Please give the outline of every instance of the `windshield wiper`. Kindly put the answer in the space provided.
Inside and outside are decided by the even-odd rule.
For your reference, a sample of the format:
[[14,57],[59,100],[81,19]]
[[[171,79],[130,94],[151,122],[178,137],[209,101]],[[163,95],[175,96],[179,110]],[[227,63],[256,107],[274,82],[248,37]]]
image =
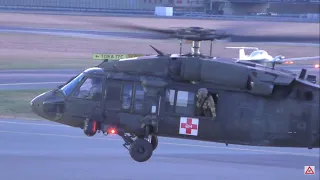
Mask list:
[[60,89],[64,86],[70,82],[79,75],[75,75],[77,76],[74,76],[71,78],[65,83],[61,85],[59,85],[58,84],[57,89]]

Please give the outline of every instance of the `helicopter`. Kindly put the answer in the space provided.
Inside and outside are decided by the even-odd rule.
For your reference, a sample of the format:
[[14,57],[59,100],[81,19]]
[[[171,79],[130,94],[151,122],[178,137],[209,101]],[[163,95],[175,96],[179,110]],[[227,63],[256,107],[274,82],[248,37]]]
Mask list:
[[[98,133],[119,135],[124,141],[123,145],[129,152],[131,158],[138,162],[146,162],[152,157],[153,153],[158,147],[158,137],[167,137],[223,143],[227,146],[231,144],[237,144],[257,146],[298,147],[310,148],[319,147],[319,94],[320,86],[305,80],[306,69],[302,69],[299,77],[289,71],[279,69],[248,62],[235,62],[230,58],[212,57],[212,42],[218,40],[252,42],[267,41],[268,37],[243,36],[230,34],[216,29],[207,29],[199,27],[192,27],[172,29],[157,29],[131,25],[123,28],[148,31],[154,33],[155,38],[180,39],[180,54],[167,54],[150,45],[157,54],[122,59],[110,61],[106,60],[96,66],[87,69],[56,88],[41,94],[31,100],[30,105],[33,112],[42,118],[73,127],[82,129],[85,135],[92,137]],[[199,95],[200,90],[213,99],[209,105],[210,113],[200,113],[203,108],[203,97]],[[283,41],[317,41],[318,37],[282,37]],[[192,41],[191,52],[185,54],[181,52],[181,40],[187,40]],[[200,45],[202,41],[211,41],[209,56],[200,52]],[[269,36],[269,40],[279,40],[279,37],[273,37]],[[96,89],[93,94],[90,89]]]
[[[306,57],[289,58],[285,59],[285,56],[279,55],[274,57],[270,55],[267,51],[260,49],[256,47],[224,47],[227,49],[239,49],[239,56],[238,58],[234,58],[238,61],[250,61],[252,62],[261,64],[266,65],[275,61],[276,64],[282,64],[289,65],[294,64],[294,61],[316,60],[320,60],[320,56]],[[248,49],[255,50],[249,54],[251,55],[246,55],[245,50],[245,49]],[[314,64],[314,68],[319,68],[319,64]]]

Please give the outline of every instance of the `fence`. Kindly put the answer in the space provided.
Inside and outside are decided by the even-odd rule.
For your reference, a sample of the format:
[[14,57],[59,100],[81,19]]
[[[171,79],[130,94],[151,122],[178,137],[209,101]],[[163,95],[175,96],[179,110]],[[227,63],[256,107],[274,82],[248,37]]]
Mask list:
[[147,3],[146,4],[144,0],[0,0],[0,6],[4,7],[13,8],[31,8],[29,7],[38,8],[46,8],[57,9],[55,8],[62,9],[95,9],[97,10],[102,9],[100,10],[107,9],[124,9],[122,10],[131,9],[153,9],[155,5],[151,3]]
[[[0,0],[0,10],[5,11],[19,11],[43,13],[60,14],[80,13],[84,14],[93,15],[122,16],[135,16],[154,17],[154,7],[158,4],[150,3],[144,3],[149,1],[141,0]],[[280,21],[303,22],[319,22],[319,16],[315,17],[311,17],[306,15],[286,15],[270,17],[268,16],[239,16],[217,15],[210,15],[203,13],[193,13],[182,11],[174,11],[174,17],[166,17],[169,18],[200,19],[210,19],[233,20],[253,20]],[[163,0],[162,4],[168,3],[168,0]]]

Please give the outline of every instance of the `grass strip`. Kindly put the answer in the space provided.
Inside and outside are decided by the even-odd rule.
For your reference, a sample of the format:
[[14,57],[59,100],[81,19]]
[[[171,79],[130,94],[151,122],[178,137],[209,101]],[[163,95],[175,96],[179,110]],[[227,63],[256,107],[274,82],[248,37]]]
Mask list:
[[48,91],[48,89],[38,89],[34,90],[20,90],[0,91],[0,118],[13,118],[34,119],[38,119],[36,120],[42,119],[31,111],[30,102],[33,98],[42,93],[46,91]]

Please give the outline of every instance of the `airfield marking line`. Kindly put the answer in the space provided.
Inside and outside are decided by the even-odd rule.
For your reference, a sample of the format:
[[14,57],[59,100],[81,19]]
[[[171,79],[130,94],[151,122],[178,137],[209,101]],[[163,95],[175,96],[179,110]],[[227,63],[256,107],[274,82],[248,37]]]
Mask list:
[[64,82],[35,82],[33,83],[8,83],[0,84],[0,86],[4,86],[15,85],[30,85],[45,84],[51,84],[66,83]]
[[69,126],[65,125],[55,124],[51,124],[37,123],[30,123],[16,122],[2,121],[0,121],[0,123],[7,124],[12,124],[25,125],[29,125],[44,126],[53,126],[64,127],[68,127],[69,129]]
[[[172,145],[178,146],[197,147],[205,148],[220,149],[236,150],[243,151],[256,152],[271,153],[280,154],[291,155],[304,156],[315,157],[319,157],[319,155],[312,154],[296,153],[286,152],[267,150],[258,150],[243,148],[239,148],[221,147],[213,146],[199,145],[185,144],[179,143],[159,142],[159,144]],[[120,141],[123,139],[119,139],[101,138],[95,137],[94,139],[93,137],[79,136],[65,135],[57,134],[37,133],[24,132],[8,131],[0,131],[0,133],[22,134],[29,135],[49,136],[60,137],[74,138],[85,139],[103,140]]]
[[105,140],[114,140],[118,141],[121,139],[113,139],[105,138],[93,137],[95,138],[84,136],[78,136],[68,135],[58,134],[42,133],[37,133],[25,132],[9,131],[4,131],[0,130],[0,133],[4,133],[19,134],[33,135],[46,136],[64,137],[71,138],[88,139],[92,139]]
[[[175,145],[183,146],[196,147],[204,147],[217,148],[221,148],[235,150],[250,151],[263,152],[276,153],[293,154],[289,152],[284,152],[268,150],[258,150],[243,148],[235,148],[225,147],[211,146],[201,145],[185,144],[177,143],[163,142],[160,144]],[[46,126],[56,127],[60,127],[73,128],[66,125],[54,124],[37,123],[21,122],[3,121],[0,121],[0,123],[6,124],[10,124],[27,125]],[[77,136],[62,135],[56,134],[42,134],[45,135],[60,136],[67,137],[65,136],[72,137],[81,138],[83,137]],[[295,153],[294,154],[301,155],[305,155],[307,154],[299,153]],[[105,138],[93,138],[95,139],[99,139],[104,140],[104,139],[108,140]],[[30,134],[31,133],[25,132],[17,132],[20,133],[26,133]],[[111,139],[114,140],[123,140],[121,139]],[[203,142],[201,143],[205,143],[207,142]],[[39,136],[39,133],[35,133],[38,134]],[[86,138],[85,136],[84,138]],[[308,156],[310,156],[309,154]],[[313,156],[312,154],[311,156]]]

